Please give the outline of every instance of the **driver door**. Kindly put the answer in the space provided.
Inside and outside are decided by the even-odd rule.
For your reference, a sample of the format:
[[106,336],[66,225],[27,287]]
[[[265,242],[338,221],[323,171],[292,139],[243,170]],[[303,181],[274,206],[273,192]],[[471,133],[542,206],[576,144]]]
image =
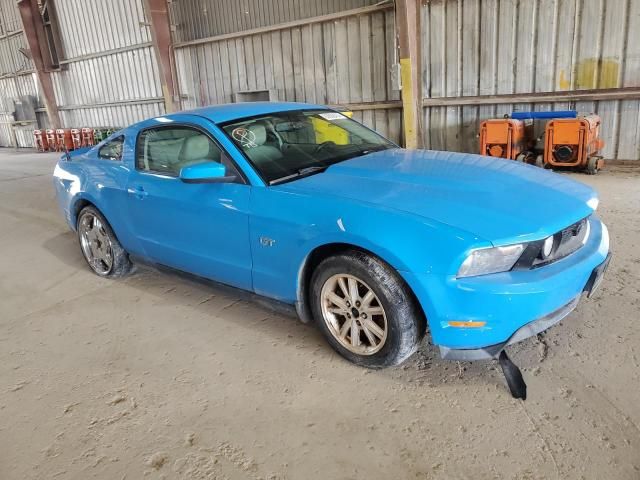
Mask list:
[[[127,187],[129,211],[133,230],[149,260],[244,289],[251,289],[251,255],[249,243],[248,211],[250,188],[226,153],[206,130],[196,125],[171,125],[156,125],[140,132],[136,143],[135,166],[131,172]],[[227,175],[235,175],[235,179],[225,183],[184,183],[179,179],[180,168],[207,161],[222,162],[227,169]]]

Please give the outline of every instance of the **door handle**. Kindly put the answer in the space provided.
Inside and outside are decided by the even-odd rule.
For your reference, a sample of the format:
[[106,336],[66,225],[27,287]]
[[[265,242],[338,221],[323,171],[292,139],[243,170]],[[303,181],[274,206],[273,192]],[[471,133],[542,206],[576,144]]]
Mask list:
[[148,192],[146,192],[142,186],[137,186],[134,188],[128,188],[128,193],[131,194],[135,195],[138,199],[142,199],[147,196],[148,196]]

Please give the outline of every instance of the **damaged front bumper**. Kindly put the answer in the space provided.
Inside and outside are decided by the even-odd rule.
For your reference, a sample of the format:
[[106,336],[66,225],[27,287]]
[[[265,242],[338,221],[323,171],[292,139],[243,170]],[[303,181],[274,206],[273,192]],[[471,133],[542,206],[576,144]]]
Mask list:
[[548,329],[558,323],[573,311],[577,306],[583,294],[585,294],[589,297],[595,292],[600,285],[603,279],[611,258],[611,253],[609,253],[604,261],[593,270],[581,294],[572,299],[571,301],[554,311],[523,326],[514,332],[512,336],[504,342],[481,348],[475,349],[455,349],[439,346],[441,358],[448,360],[468,361],[497,359],[506,346],[517,343],[534,336]]
[[541,333],[562,320],[576,308],[581,296],[577,296],[568,303],[555,311],[521,327],[506,341],[486,347],[475,349],[455,349],[439,346],[440,354],[443,359],[447,360],[470,361],[495,359],[506,346],[514,344]]
[[575,309],[583,293],[589,293],[597,287],[609,261],[609,235],[606,227],[595,215],[591,217],[591,234],[583,247],[572,254],[554,263],[530,270],[509,272],[459,279],[454,276],[403,272],[404,277],[414,291],[426,314],[433,343],[439,347],[443,358],[454,360],[472,360],[495,359],[506,346],[536,335],[559,322]]

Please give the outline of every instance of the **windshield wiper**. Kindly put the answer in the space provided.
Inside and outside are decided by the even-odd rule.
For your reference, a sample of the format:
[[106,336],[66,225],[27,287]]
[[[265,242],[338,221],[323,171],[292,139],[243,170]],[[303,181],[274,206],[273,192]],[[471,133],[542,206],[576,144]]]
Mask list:
[[316,173],[326,170],[329,166],[311,166],[309,167],[305,167],[297,170],[295,173],[270,181],[268,185],[273,185],[285,182],[294,178],[305,176]]
[[326,170],[329,167],[325,166],[312,166],[308,167],[302,168],[297,171],[298,174],[302,175],[306,175],[306,174],[318,172]]
[[330,159],[331,165],[365,155],[379,151],[388,149],[393,148],[388,146],[382,145],[383,146],[378,146],[362,150],[358,150],[354,152],[347,153],[343,155],[334,157],[335,158]]
[[374,147],[362,150],[357,153],[356,156],[362,156],[371,153],[379,151],[388,149],[388,146],[384,145],[379,145]]

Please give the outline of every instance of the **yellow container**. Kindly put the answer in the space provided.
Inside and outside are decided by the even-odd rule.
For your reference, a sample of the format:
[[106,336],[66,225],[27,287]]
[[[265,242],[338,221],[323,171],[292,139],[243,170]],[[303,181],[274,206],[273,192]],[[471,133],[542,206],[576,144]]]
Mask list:
[[[330,141],[338,145],[345,145],[349,143],[349,134],[344,129],[321,118],[314,117],[312,120],[316,137],[316,143],[319,144]],[[350,118],[353,116],[353,112],[349,111],[341,111],[342,114]]]

